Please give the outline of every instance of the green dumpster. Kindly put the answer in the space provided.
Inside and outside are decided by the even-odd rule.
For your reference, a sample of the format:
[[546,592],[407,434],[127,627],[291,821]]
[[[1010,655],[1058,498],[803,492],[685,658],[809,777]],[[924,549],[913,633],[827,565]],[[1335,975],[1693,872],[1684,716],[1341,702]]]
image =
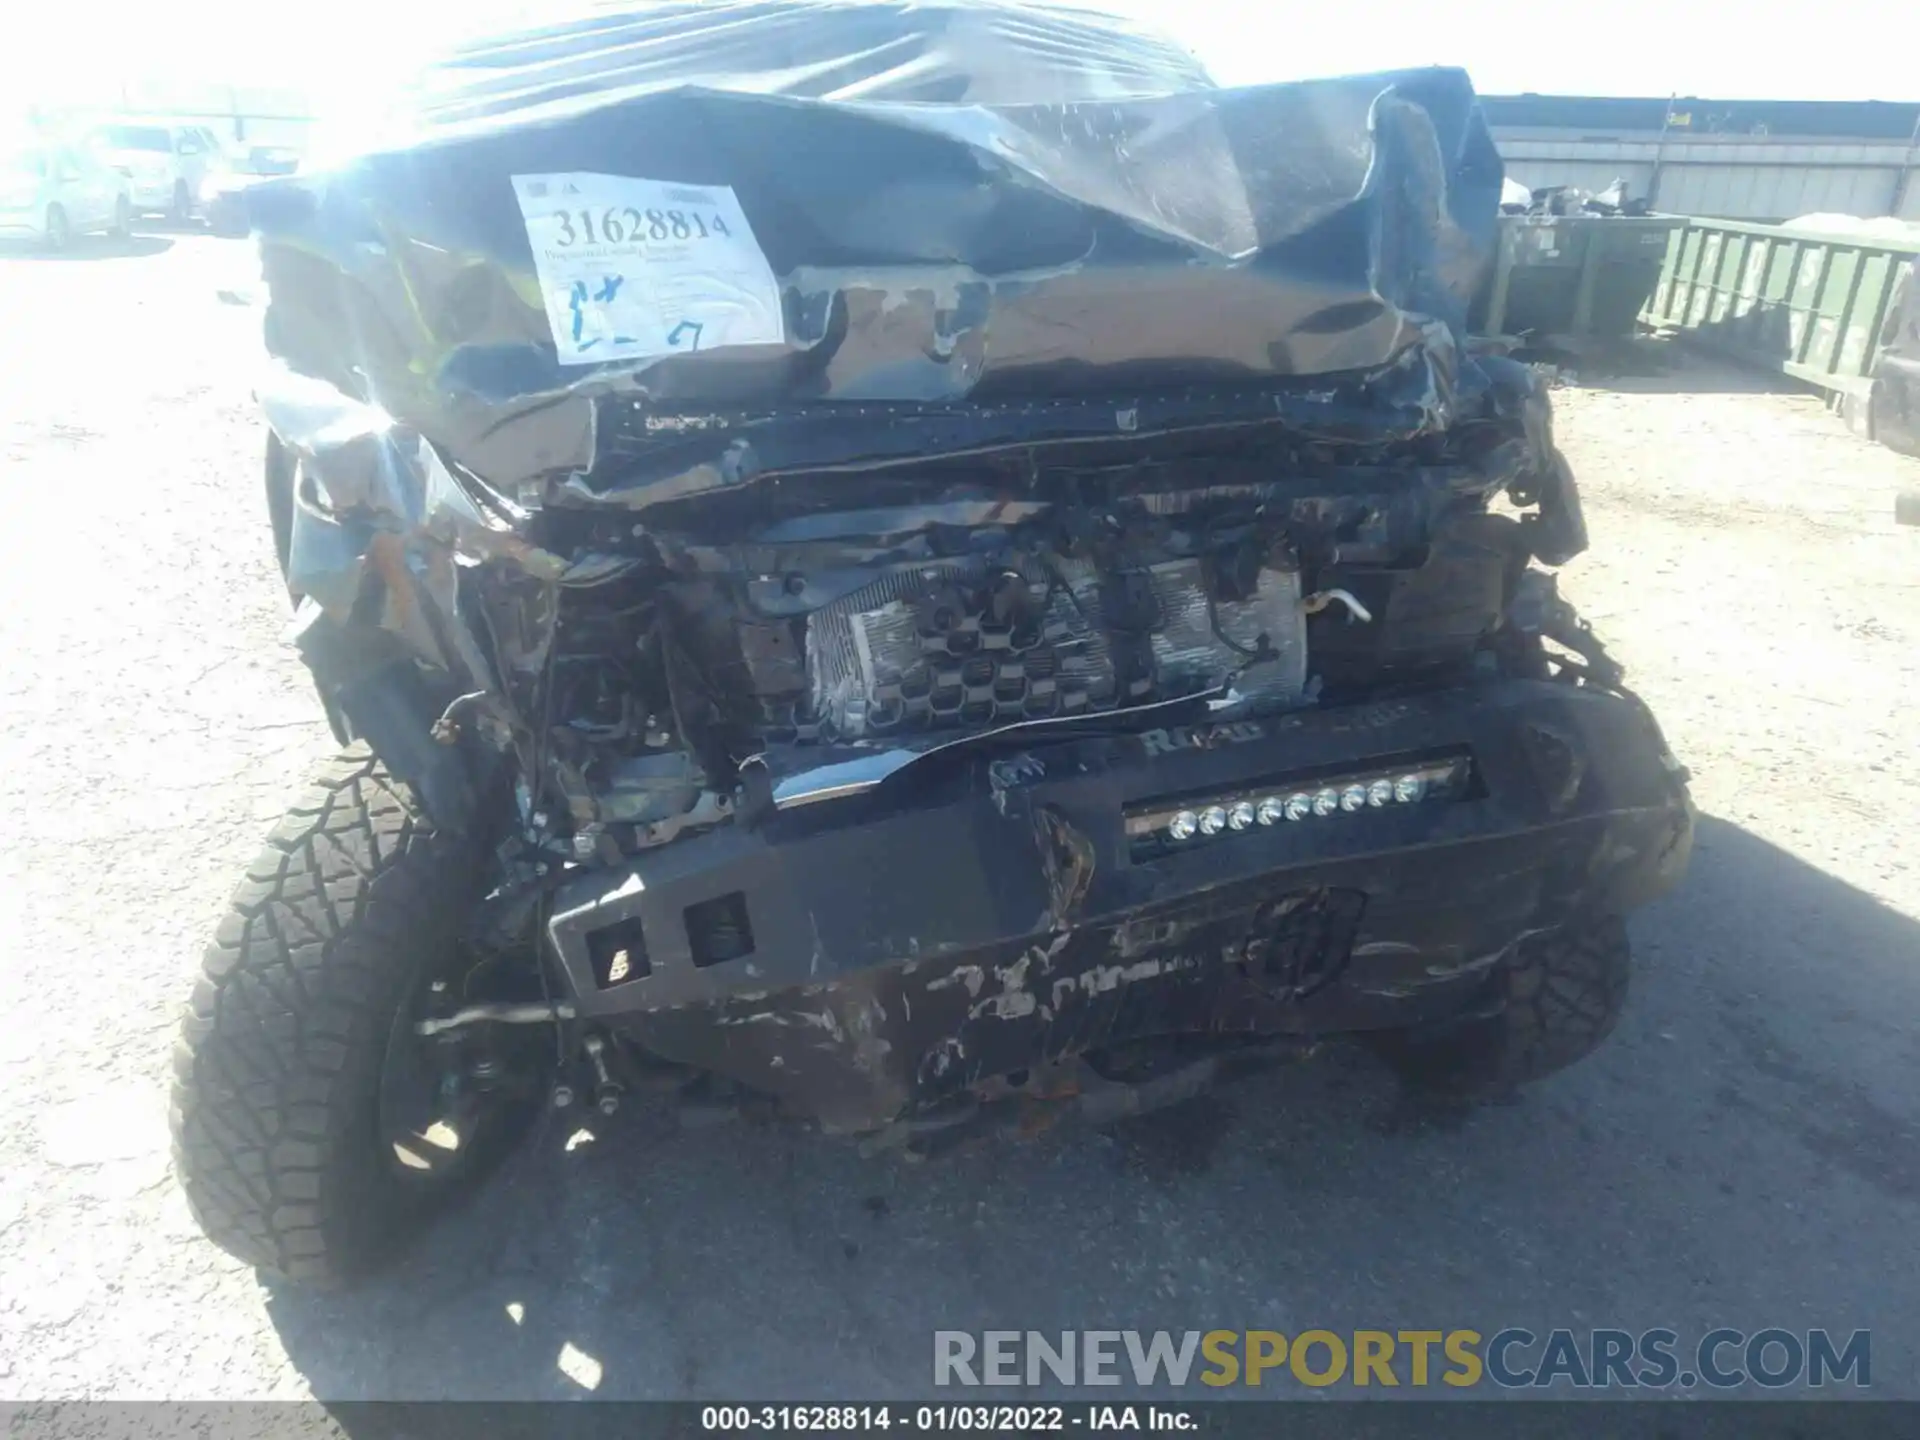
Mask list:
[[1481,287],[1469,320],[1475,333],[1629,337],[1658,283],[1669,248],[1669,237],[1686,225],[1684,217],[1669,216],[1523,215],[1501,217],[1497,260]]
[[1676,329],[1680,335],[1740,362],[1785,373],[1843,396],[1865,397],[1901,275],[1920,252],[1920,241],[1880,232],[1864,221],[1859,231],[1809,229],[1694,218],[1672,237],[1661,279],[1644,316],[1649,324]]

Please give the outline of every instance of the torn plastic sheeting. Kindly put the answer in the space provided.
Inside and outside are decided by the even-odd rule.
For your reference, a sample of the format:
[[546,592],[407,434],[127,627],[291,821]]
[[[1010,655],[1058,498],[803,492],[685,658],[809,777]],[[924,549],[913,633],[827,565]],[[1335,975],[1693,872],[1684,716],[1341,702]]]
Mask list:
[[514,34],[462,45],[422,73],[408,98],[414,122],[437,130],[495,119],[559,113],[670,88],[690,87],[840,101],[880,100],[951,104],[1052,103],[1191,91],[1212,85],[1198,59],[1166,37],[1120,16],[1091,9],[989,0],[866,0],[683,0],[637,8],[603,7]]
[[[618,396],[654,419],[728,417],[821,402],[928,405],[1368,373],[1416,346],[1429,317],[1456,326],[1491,243],[1502,171],[1463,74],[1434,70],[1227,91],[1202,90],[1111,101],[987,106],[847,103],[713,89],[586,89],[518,111],[496,82],[486,117],[329,173],[277,182],[256,208],[270,290],[269,344],[295,368],[367,397],[502,491],[604,460],[596,411]],[[730,188],[781,290],[781,341],[595,366],[562,366],[512,177],[576,173]],[[817,43],[894,6],[810,6]],[[538,35],[492,46],[494,80],[552,40]],[[739,45],[793,7],[746,5]],[[621,44],[636,45],[649,11],[620,19]],[[752,86],[752,76],[695,75],[700,84]],[[1005,57],[983,43],[970,61],[984,70]],[[686,437],[669,431],[639,447],[671,450]],[[457,84],[437,101],[455,109]]]

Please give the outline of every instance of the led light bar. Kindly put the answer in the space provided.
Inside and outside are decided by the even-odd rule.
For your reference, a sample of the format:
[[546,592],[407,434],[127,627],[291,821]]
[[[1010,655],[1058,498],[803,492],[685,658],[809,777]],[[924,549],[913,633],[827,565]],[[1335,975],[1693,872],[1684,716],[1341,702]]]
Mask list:
[[1128,809],[1126,831],[1136,856],[1264,829],[1342,819],[1356,815],[1464,797],[1471,777],[1471,760],[1463,754],[1289,782],[1277,781],[1218,795],[1192,796],[1176,801],[1153,801]]

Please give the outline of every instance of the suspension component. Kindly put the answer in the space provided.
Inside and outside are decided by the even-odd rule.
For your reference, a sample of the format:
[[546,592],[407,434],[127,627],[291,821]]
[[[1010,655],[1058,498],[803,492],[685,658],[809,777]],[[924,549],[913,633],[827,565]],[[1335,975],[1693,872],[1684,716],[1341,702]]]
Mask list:
[[591,1033],[584,1038],[584,1047],[596,1076],[595,1103],[601,1114],[611,1116],[618,1110],[623,1088],[612,1076],[606,1058],[606,1045],[602,1035]]
[[554,1003],[534,1002],[514,1004],[508,1003],[478,1004],[465,1007],[445,1017],[431,1017],[420,1020],[415,1027],[419,1035],[428,1036],[484,1022],[519,1024],[535,1024],[574,1018],[573,1006],[564,1002]]

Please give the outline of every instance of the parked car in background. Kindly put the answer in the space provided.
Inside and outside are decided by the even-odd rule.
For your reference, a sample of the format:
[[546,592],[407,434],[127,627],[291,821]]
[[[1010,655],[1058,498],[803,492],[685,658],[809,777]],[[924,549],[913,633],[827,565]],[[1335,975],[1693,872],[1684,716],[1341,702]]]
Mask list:
[[0,239],[26,240],[64,249],[80,234],[100,232],[125,235],[131,224],[133,209],[127,179],[85,146],[26,136],[10,142],[0,141]]
[[246,207],[246,192],[263,179],[295,174],[299,168],[299,153],[288,147],[262,145],[224,155],[218,164],[209,168],[201,182],[198,194],[199,212],[213,233],[231,236],[245,235],[249,228]]
[[209,168],[219,163],[222,151],[218,137],[206,126],[122,123],[105,126],[96,133],[94,142],[129,183],[133,208],[139,213],[164,213],[181,222],[193,215],[201,183]]

